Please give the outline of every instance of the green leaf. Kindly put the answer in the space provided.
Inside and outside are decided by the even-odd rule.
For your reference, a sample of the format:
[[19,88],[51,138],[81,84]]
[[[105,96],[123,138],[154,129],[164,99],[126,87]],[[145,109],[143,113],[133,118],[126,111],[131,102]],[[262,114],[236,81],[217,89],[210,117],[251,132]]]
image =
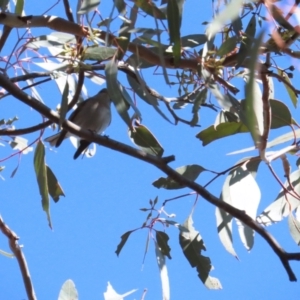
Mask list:
[[42,205],[43,209],[46,213],[48,221],[50,228],[52,228],[50,213],[50,204],[48,192],[47,178],[47,174],[45,160],[45,149],[43,143],[39,141],[35,150],[34,157],[34,165],[37,181],[39,187],[39,191],[42,198]]
[[115,55],[117,51],[115,48],[100,46],[96,45],[98,46],[91,46],[86,48],[83,53],[83,59],[84,61],[87,60],[104,61],[110,59]]
[[257,39],[253,45],[251,51],[251,55],[249,63],[249,69],[250,73],[248,82],[246,83],[245,90],[245,96],[246,96],[244,109],[246,121],[246,125],[250,132],[255,146],[259,146],[264,127],[263,110],[262,95],[257,83],[256,82],[256,71],[257,63],[260,52],[260,47],[262,42],[263,36],[263,31]]
[[124,23],[120,26],[119,35],[118,40],[117,38],[118,44],[118,52],[117,59],[121,61],[125,55],[127,51],[130,40],[131,35],[129,32],[130,27],[133,26],[130,24],[129,26],[128,22],[122,22]]
[[91,11],[96,9],[100,3],[102,1],[98,0],[83,0],[81,3],[80,9],[77,12],[77,14],[86,14]]
[[136,5],[138,7],[151,16],[158,19],[166,19],[166,15],[158,8],[156,6],[152,1],[146,0],[135,0],[134,2]]
[[[284,84],[285,87],[293,104],[296,109],[298,102],[297,94],[288,86],[289,85]],[[278,74],[284,79],[292,85],[292,83],[290,79],[285,71],[281,70],[278,67]]]
[[[195,164],[191,165],[183,166],[175,170],[181,175],[189,180],[194,181],[195,181],[200,174],[202,172],[206,170],[206,169],[198,165]],[[159,188],[172,189],[180,189],[185,187],[185,186],[175,181],[169,177],[162,177],[152,183],[155,187]]]
[[219,139],[239,133],[243,133],[248,132],[248,128],[243,124],[240,122],[226,122],[228,123],[223,123],[219,124],[216,128],[213,126],[211,126],[205,129],[197,134],[196,137],[202,141],[202,145],[205,146],[214,141],[218,139]]
[[[222,119],[222,123],[217,123],[217,126],[213,125],[203,130],[196,135],[197,138],[201,140],[204,146],[216,140],[239,133],[245,133],[249,131],[246,125],[241,122],[229,122]],[[289,110],[287,106],[282,102],[274,99],[270,99],[270,104],[272,113],[271,118],[272,118],[271,125],[272,129],[280,128],[286,126],[291,125],[293,121]],[[243,112],[246,104],[242,99],[241,104],[242,109],[241,112]],[[266,147],[270,147],[271,145],[269,142]],[[250,150],[255,148],[249,148]]]
[[221,57],[228,54],[229,53],[235,49],[237,44],[239,40],[239,38],[235,36],[233,37],[231,37],[226,40],[225,41],[218,50],[216,54],[217,55]]
[[247,26],[245,33],[246,37],[242,40],[238,54],[236,69],[237,69],[241,66],[251,49],[252,44],[256,31],[256,15],[254,14],[250,20]]
[[117,74],[118,70],[117,65],[114,59],[113,59],[106,64],[105,68],[105,72],[107,80],[107,88],[110,96],[119,114],[124,121],[128,126],[129,127],[131,127],[131,121],[128,112],[127,113],[128,108],[123,98],[123,90],[117,79]]
[[54,201],[54,202],[58,202],[60,196],[65,196],[65,195],[55,175],[49,166],[46,165],[47,177],[48,192]]
[[174,63],[175,67],[178,66],[180,60],[181,54],[181,49],[180,32],[182,13],[182,9],[183,1],[181,0],[168,0],[167,7],[167,15],[169,31],[171,45],[173,42],[173,47]]
[[22,14],[24,7],[24,0],[17,0],[17,2],[15,8],[15,14],[20,15]]
[[148,128],[143,125],[139,124],[138,125],[133,128],[134,129],[129,129],[129,136],[133,143],[136,145],[145,152],[149,154],[161,157],[163,154],[164,150],[153,134],[150,132]]
[[218,279],[213,277],[209,276],[210,271],[212,270],[212,266],[210,258],[202,255],[201,252],[206,250],[203,240],[199,233],[193,226],[193,222],[191,214],[187,219],[181,226],[186,229],[184,231],[180,231],[179,238],[180,245],[185,256],[188,261],[192,267],[197,269],[199,279],[205,284],[205,286],[210,289],[220,289],[222,288],[221,284]]
[[118,257],[122,249],[126,243],[130,235],[133,231],[129,231],[125,233],[121,236],[121,242],[119,243],[115,252],[117,255]]
[[161,253],[166,256],[170,259],[171,259],[171,257],[170,253],[171,249],[168,244],[169,236],[164,232],[160,231],[156,231],[156,240],[160,249]]

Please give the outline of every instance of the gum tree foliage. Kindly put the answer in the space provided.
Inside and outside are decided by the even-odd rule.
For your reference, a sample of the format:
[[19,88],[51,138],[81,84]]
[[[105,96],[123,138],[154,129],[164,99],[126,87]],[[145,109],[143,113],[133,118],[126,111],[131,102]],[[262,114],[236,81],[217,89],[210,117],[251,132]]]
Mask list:
[[[78,136],[148,163],[164,172],[165,176],[155,180],[152,184],[159,189],[179,190],[187,187],[196,194],[195,206],[199,197],[215,206],[217,230],[221,241],[227,251],[237,258],[232,238],[232,225],[236,223],[241,241],[248,251],[253,247],[255,236],[260,235],[275,253],[286,271],[290,281],[297,280],[289,262],[300,259],[300,253],[287,253],[265,227],[288,218],[290,232],[296,244],[300,243],[300,220],[298,208],[300,201],[299,160],[292,159],[298,155],[300,130],[297,122],[298,116],[292,116],[288,107],[291,103],[296,108],[300,91],[293,83],[296,71],[293,62],[299,63],[300,53],[297,49],[300,27],[291,20],[299,19],[298,0],[288,6],[284,1],[213,1],[214,17],[204,24],[205,31],[186,35],[181,35],[181,24],[184,17],[184,0],[164,0],[160,1],[138,0],[134,1],[120,0],[111,1],[111,11],[102,11],[100,0],[80,0],[72,12],[68,0],[58,2],[62,12],[60,16],[35,15],[27,11],[22,0],[12,2],[1,0],[0,22],[3,26],[3,33],[0,40],[0,51],[4,49],[5,43],[12,43],[11,52],[2,53],[0,81],[2,98],[11,95],[26,104],[42,116],[43,122],[27,128],[19,128],[16,117],[1,121],[2,145],[11,147],[19,155],[33,155],[35,172],[43,207],[50,227],[52,223],[49,211],[51,199],[56,203],[65,194],[55,175],[45,161],[44,131],[49,127],[62,126]],[[246,157],[222,172],[208,170],[196,163],[172,169],[168,164],[175,160],[174,156],[164,156],[164,148],[151,132],[151,124],[142,125],[143,112],[137,108],[136,103],[144,101],[161,118],[174,124],[183,123],[187,128],[199,126],[207,110],[214,112],[216,121],[207,128],[199,127],[199,133],[195,136],[204,147],[218,140],[225,144],[229,136],[247,133],[252,137],[253,148],[240,150],[236,153],[244,153]],[[204,285],[210,289],[221,289],[221,281],[210,275],[212,264],[210,258],[204,255],[205,247],[200,233],[193,225],[193,214],[188,215],[184,223],[180,224],[164,215],[164,209],[168,204],[167,200],[159,207],[157,197],[143,210],[148,214],[141,229],[148,229],[154,243],[161,279],[164,299],[169,299],[169,287],[166,260],[172,256],[169,244],[168,227],[173,226],[178,229],[179,244],[185,257]],[[65,120],[67,112],[76,104],[88,79],[99,85],[105,82],[119,116],[129,129],[129,138],[137,147],[126,145],[79,128]],[[270,176],[275,178],[280,191],[276,199],[261,212],[256,212],[261,199],[260,188],[255,179],[263,163],[268,168]],[[49,80],[58,86],[61,93],[61,102],[57,111],[51,110],[42,100],[36,88]],[[172,98],[161,94],[148,84],[146,75],[148,70],[157,71],[160,82],[171,87],[174,94]],[[1,219],[1,229],[11,242],[11,249],[21,265],[24,258],[16,241],[17,237]],[[129,238],[134,238],[135,229],[124,233],[116,249],[118,256]],[[29,299],[35,299],[32,283],[21,270]],[[216,179],[224,181],[222,190],[216,191],[213,196],[208,189],[210,184]],[[268,139],[270,132],[283,126],[287,132],[272,140]],[[289,98],[274,99],[275,88],[286,89]],[[154,26],[137,27],[136,22],[146,16]],[[211,181],[204,183],[198,178],[201,172],[211,172]],[[67,287],[76,294],[74,284],[68,280],[62,289],[61,296]],[[36,28],[48,28],[51,32],[47,34],[35,34]],[[26,134],[36,132],[36,140],[26,140]],[[11,41],[12,31],[18,31],[19,40]],[[181,115],[182,110],[191,112],[186,120]],[[34,63],[43,68],[44,72],[35,71]],[[255,148],[255,156],[249,156],[246,152]],[[281,165],[274,168],[274,161],[282,161]],[[1,170],[6,166],[3,160]],[[110,285],[108,291],[113,291]]]

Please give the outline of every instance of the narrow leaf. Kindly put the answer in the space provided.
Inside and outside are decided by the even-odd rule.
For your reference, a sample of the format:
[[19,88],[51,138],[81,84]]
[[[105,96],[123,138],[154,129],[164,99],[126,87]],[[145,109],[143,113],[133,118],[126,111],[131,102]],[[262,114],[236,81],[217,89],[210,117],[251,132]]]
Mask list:
[[66,76],[65,84],[63,92],[61,101],[60,112],[59,126],[61,129],[62,124],[66,117],[66,115],[68,111],[68,104],[69,88],[69,84]]
[[[217,207],[216,210],[216,217],[218,234],[221,241],[221,242],[227,251],[236,258],[238,259],[238,257],[235,251],[233,246],[232,227],[232,221],[233,217],[228,213],[221,209]],[[223,186],[221,195],[220,200],[225,202],[231,205],[231,199],[229,187],[229,183],[231,178],[231,176],[227,176],[226,178]]]
[[155,251],[157,262],[159,268],[161,281],[162,289],[162,299],[165,300],[169,300],[170,298],[170,287],[168,273],[165,260],[165,256],[163,254],[160,250],[158,245],[155,241]]
[[[297,94],[288,86],[289,85],[284,84],[285,87],[293,104],[296,109],[298,102]],[[289,83],[292,85],[292,83],[290,79],[286,73],[285,71],[281,70],[278,67],[278,74]]]
[[105,72],[107,79],[107,88],[111,98],[119,114],[124,121],[128,126],[129,127],[131,127],[131,121],[128,113],[126,104],[123,99],[123,95],[120,86],[119,82],[117,80],[117,74],[118,70],[117,65],[114,59],[113,59],[107,63],[105,67]]
[[65,196],[65,195],[55,175],[49,166],[46,165],[47,177],[48,192],[54,201],[54,202],[58,202],[60,196]]
[[48,221],[49,227],[52,228],[51,220],[50,215],[50,205],[48,191],[47,178],[47,174],[45,162],[45,149],[43,143],[39,141],[35,150],[34,157],[34,165],[37,181],[39,187],[39,191],[42,198],[42,205],[43,209],[46,213]]
[[259,55],[260,47],[263,37],[263,33],[261,33],[254,44],[251,50],[251,56],[249,64],[250,73],[248,82],[246,83],[245,92],[246,99],[245,100],[245,115],[247,124],[246,125],[250,132],[254,142],[255,146],[259,146],[261,138],[263,126],[263,113],[262,115],[263,109],[262,98],[260,90],[256,82],[255,75],[256,77],[256,71],[257,63]]
[[180,60],[181,52],[180,30],[181,24],[181,20],[182,6],[180,10],[179,4],[180,5],[182,1],[176,0],[168,0],[167,9],[167,15],[169,31],[170,39],[171,44],[173,44],[173,51],[175,68],[177,66]]
[[122,249],[126,243],[130,235],[133,231],[129,231],[125,233],[121,236],[121,242],[119,243],[115,252],[117,255],[118,257]]

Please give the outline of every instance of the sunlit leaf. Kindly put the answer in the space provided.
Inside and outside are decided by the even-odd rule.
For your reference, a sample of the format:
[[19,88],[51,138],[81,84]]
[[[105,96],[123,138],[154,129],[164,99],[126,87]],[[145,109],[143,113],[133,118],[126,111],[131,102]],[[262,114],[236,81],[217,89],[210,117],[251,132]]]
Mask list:
[[57,179],[55,175],[49,166],[46,165],[47,177],[47,179],[48,191],[50,195],[55,202],[58,202],[60,196],[65,196],[61,186]]
[[24,7],[24,0],[17,0],[15,7],[15,14],[19,15],[23,15],[22,14]]
[[105,300],[122,300],[126,297],[130,295],[136,291],[138,290],[134,289],[136,290],[132,290],[121,295],[117,293],[109,282],[107,284],[106,292],[103,293],[104,299]]
[[229,123],[224,123],[220,124],[215,128],[213,125],[203,130],[196,135],[196,137],[202,141],[202,145],[204,146],[218,139],[229,136],[239,133],[243,133],[248,132],[248,130],[246,126],[240,122],[236,123],[237,122],[227,122]]
[[66,115],[68,111],[68,104],[69,88],[69,84],[66,75],[65,80],[65,84],[64,89],[62,95],[60,109],[60,114],[59,125],[60,129],[62,127],[62,123],[64,122]]
[[275,201],[266,208],[264,210],[257,218],[257,221],[263,225],[268,226],[281,221],[285,217],[286,217],[297,208],[299,207],[300,203],[299,199],[295,196],[294,198],[295,191],[300,196],[300,170],[295,170],[290,176],[289,180],[292,186],[290,186],[288,181],[285,182],[284,187],[291,193],[287,193],[282,189],[281,189]]
[[100,3],[102,1],[100,0],[83,0],[81,3],[80,9],[77,12],[77,14],[85,14],[91,11],[96,9]]
[[[222,244],[229,253],[235,257],[238,258],[233,246],[232,227],[232,221],[233,217],[228,213],[221,209],[217,207],[216,210],[216,217],[218,234]],[[229,187],[229,183],[231,178],[231,176],[227,176],[226,178],[223,186],[221,195],[220,200],[225,202],[231,205],[231,199]]]
[[161,281],[162,287],[162,299],[165,300],[170,300],[170,287],[168,273],[166,265],[165,258],[164,254],[162,253],[158,243],[155,242],[155,251],[157,262],[159,268]]
[[[260,190],[255,180],[251,174],[244,165],[233,170],[229,174],[230,178],[229,185],[230,196],[232,205],[242,211],[243,211],[253,219],[257,218],[256,217],[257,209],[260,202],[261,195]],[[246,249],[249,250],[253,247],[254,241],[254,231],[249,227],[240,221],[241,220],[236,219],[237,224],[240,237]]]
[[65,281],[60,291],[58,298],[58,300],[70,300],[70,299],[74,300],[78,300],[78,293],[74,283],[72,280],[68,279],[69,280]]
[[212,37],[219,32],[220,32],[223,27],[228,20],[232,20],[236,19],[239,15],[240,10],[244,3],[244,1],[242,0],[231,0],[226,6],[223,11],[220,12],[214,19],[210,24],[207,30],[207,35],[210,39]]
[[29,146],[28,145],[28,140],[24,138],[19,136],[16,136],[11,139],[13,140],[9,142],[10,145],[13,150],[17,150],[22,151],[23,154],[27,154],[32,151],[33,151],[33,147]]
[[251,56],[249,64],[249,68],[250,72],[248,81],[245,88],[245,96],[246,96],[244,109],[245,111],[245,115],[247,124],[245,124],[248,128],[250,132],[253,139],[255,145],[257,146],[260,144],[264,126],[263,111],[262,95],[258,85],[255,79],[257,62],[259,54],[259,48],[261,44],[263,37],[263,33],[261,33],[258,38],[253,45],[251,52]]
[[163,154],[164,150],[153,134],[152,134],[146,126],[140,124],[136,124],[133,129],[129,129],[129,134],[130,138],[134,144],[135,144],[144,151],[149,154],[161,157]]
[[300,245],[300,222],[294,217],[292,213],[291,212],[288,216],[288,221],[290,233],[294,241],[295,241],[298,246]]

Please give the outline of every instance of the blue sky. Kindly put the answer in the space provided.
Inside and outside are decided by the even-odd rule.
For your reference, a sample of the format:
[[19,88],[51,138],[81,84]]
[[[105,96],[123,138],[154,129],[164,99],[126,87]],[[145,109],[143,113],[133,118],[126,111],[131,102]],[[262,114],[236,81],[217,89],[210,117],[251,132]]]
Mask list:
[[[139,290],[125,299],[140,299],[144,289],[148,290],[145,300],[161,299],[161,286],[152,239],[144,263],[143,262],[148,230],[139,230],[131,235],[119,257],[114,253],[123,233],[141,226],[148,214],[138,210],[148,206],[149,200],[158,196],[160,205],[164,200],[189,192],[188,189],[173,191],[158,190],[150,183],[164,175],[154,167],[138,160],[99,146],[95,158],[73,160],[74,147],[66,140],[59,149],[54,151],[47,148],[46,161],[58,178],[66,195],[57,204],[51,203],[53,230],[49,229],[42,207],[33,167],[33,153],[22,156],[16,175],[11,180],[10,175],[18,163],[18,155],[2,163],[6,168],[2,174],[6,181],[0,181],[2,192],[0,203],[0,212],[4,220],[20,237],[38,299],[49,300],[56,299],[63,283],[68,279],[73,279],[79,293],[79,299],[102,299],[108,280],[119,294],[135,288]],[[223,287],[220,291],[208,291],[184,257],[178,242],[178,229],[168,227],[172,259],[167,261],[171,292],[171,299],[281,299],[294,298],[299,291],[299,283],[290,283],[278,258],[262,238],[256,236],[254,247],[249,255],[241,243],[234,225],[234,245],[241,261],[238,261],[225,251],[217,235],[215,215],[215,207],[200,198],[193,216],[195,227],[203,237],[207,250],[203,255],[209,256],[215,269],[210,274],[219,279]],[[244,134],[217,141],[203,148],[195,135],[214,121],[215,115],[211,110],[202,108],[200,112],[200,128],[191,128],[184,124],[172,125],[166,122],[142,101],[138,99],[138,106],[142,113],[144,125],[150,129],[164,147],[166,155],[176,155],[176,161],[169,164],[174,168],[193,163],[218,171],[225,170],[244,156],[225,156],[228,152],[252,146],[250,134]],[[16,260],[0,256],[0,299],[27,299]],[[210,1],[186,1],[181,35],[204,32],[202,22],[210,20],[212,15]],[[20,119],[15,125],[21,128],[41,122],[41,118],[33,110],[10,96],[0,101],[1,118],[10,118],[17,114]],[[280,189],[265,166],[261,166],[257,180],[263,194],[258,213],[275,199]],[[166,212],[176,214],[175,220],[182,224],[192,210],[195,196],[190,196],[170,203],[166,208]],[[299,251],[288,231],[288,225],[285,221],[268,228],[287,251],[294,252]],[[105,133],[113,139],[131,145],[125,124],[113,108],[113,121]],[[143,73],[148,85],[168,97],[176,96],[177,88],[172,89],[164,84],[162,77],[154,75],[152,69]],[[61,99],[55,83],[51,82],[37,88],[46,105],[54,109]],[[51,4],[43,5],[36,1],[35,5],[28,3],[25,7],[26,14],[42,14]],[[225,177],[221,178],[208,187],[210,191],[218,197]],[[275,99],[289,99],[285,91],[276,81]],[[61,2],[46,14],[64,16]],[[95,95],[101,87],[87,82],[89,96]],[[204,173],[199,176],[197,183],[204,184],[211,178],[210,174]],[[142,17],[142,26],[154,28],[154,20]],[[0,234],[0,249],[9,251],[6,239]],[[1,148],[1,159],[10,155],[11,149],[7,146]],[[183,117],[191,118],[191,106],[180,112]],[[108,16],[110,12],[102,2],[100,8],[103,16]],[[291,263],[296,276],[300,278],[298,263]],[[271,138],[287,131],[287,128],[272,132]],[[279,162],[275,162],[279,175],[283,178]],[[38,134],[25,136],[32,142]],[[3,51],[3,55],[8,55],[9,43]],[[292,114],[298,115],[288,101]],[[48,128],[45,137],[53,133]],[[292,62],[286,61],[287,67]]]

